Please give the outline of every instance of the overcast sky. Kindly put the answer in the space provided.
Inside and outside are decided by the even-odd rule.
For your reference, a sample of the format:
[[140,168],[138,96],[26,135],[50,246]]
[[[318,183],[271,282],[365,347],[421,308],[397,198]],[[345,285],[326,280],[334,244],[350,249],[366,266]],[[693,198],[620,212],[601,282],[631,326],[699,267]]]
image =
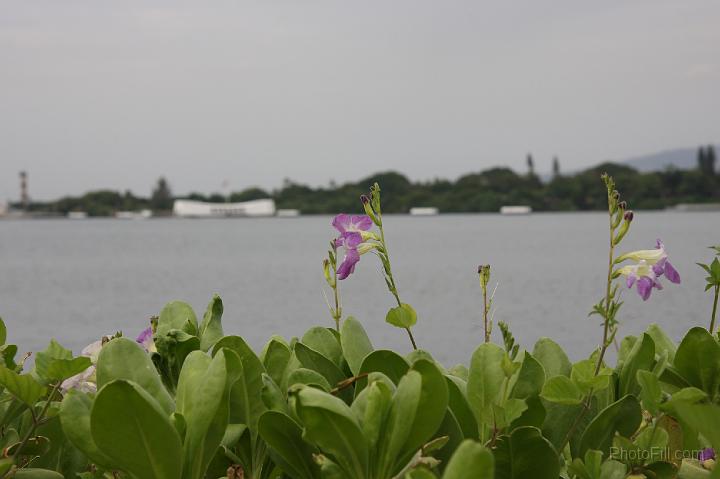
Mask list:
[[32,197],[45,199],[101,188],[128,189],[146,196],[159,175],[166,175],[175,192],[236,190],[253,185],[274,188],[286,177],[314,185],[354,180],[378,170],[397,169],[414,179],[450,178],[499,164],[523,170],[525,153],[533,152],[538,170],[549,170],[552,155],[558,155],[563,169],[575,169],[602,161],[720,140],[720,2],[714,0],[493,1],[358,0],[354,1],[76,1],[0,0],[0,199],[18,197],[17,171],[28,170]]

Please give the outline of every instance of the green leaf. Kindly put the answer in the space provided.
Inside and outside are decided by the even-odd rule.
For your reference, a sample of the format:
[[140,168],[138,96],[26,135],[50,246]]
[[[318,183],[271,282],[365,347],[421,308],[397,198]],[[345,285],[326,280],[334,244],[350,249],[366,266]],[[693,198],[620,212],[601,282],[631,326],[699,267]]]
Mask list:
[[68,360],[72,359],[72,351],[63,347],[56,341],[52,339],[47,348],[43,351],[38,352],[36,355],[35,364],[35,371],[39,379],[47,384],[55,378],[51,377],[48,372],[48,369],[51,361],[57,359],[64,359]]
[[63,475],[55,471],[45,469],[33,468],[25,468],[17,470],[13,477],[20,479],[63,479]]
[[301,343],[318,352],[337,366],[340,367],[342,363],[342,351],[339,343],[334,334],[324,327],[314,327],[305,332],[301,340]]
[[84,371],[92,365],[90,357],[80,356],[72,359],[55,359],[51,360],[47,368],[46,373],[48,378],[55,381],[63,381]]
[[[300,342],[295,345],[295,353],[302,366],[308,369],[316,371],[323,376],[331,387],[335,387],[339,383],[345,379],[345,375],[339,367],[332,361],[317,351]],[[346,389],[341,393],[346,400],[352,397],[352,389]]]
[[[468,401],[473,409],[475,415],[481,428],[485,425],[491,424],[493,419],[493,405],[498,403],[503,383],[505,379],[505,374],[499,366],[507,355],[503,349],[492,343],[484,343],[477,348],[473,354],[471,361],[467,386]],[[484,429],[481,429],[481,439],[485,440]]]
[[640,387],[636,378],[637,372],[643,370],[651,370],[653,366],[655,358],[655,345],[651,337],[647,334],[643,334],[641,339],[637,341],[620,367],[619,376],[619,395],[622,396],[630,394],[636,395],[639,391]]
[[641,388],[640,394],[640,398],[645,409],[654,415],[657,415],[662,397],[663,393],[658,378],[653,373],[643,370],[637,371],[637,381]]
[[569,376],[571,371],[572,365],[567,356],[560,346],[549,338],[543,337],[538,340],[535,345],[532,354],[543,366],[547,379],[558,375]]
[[409,304],[403,303],[401,305],[390,309],[386,315],[386,322],[394,326],[402,328],[409,328],[416,324],[417,320],[417,313]]
[[[396,386],[409,369],[409,364],[401,355],[389,350],[376,350],[364,357],[359,374],[378,372],[382,373],[387,376]],[[362,390],[367,383],[365,379],[357,380],[356,387],[356,396]]]
[[656,354],[660,354],[664,351],[667,351],[668,355],[668,361],[673,364],[677,348],[674,341],[668,337],[666,333],[661,328],[659,325],[653,323],[647,328],[646,332],[652,339],[655,345]]
[[156,400],[168,416],[175,411],[175,405],[172,398],[165,388],[150,357],[138,343],[127,338],[121,337],[112,340],[103,346],[98,357],[96,374],[98,389],[115,380],[122,379],[136,383]]
[[448,406],[457,420],[463,432],[464,437],[470,439],[479,439],[477,422],[467,398],[467,383],[463,380],[457,377],[448,375],[446,379],[448,390]]
[[494,459],[492,454],[488,449],[477,442],[472,440],[464,440],[455,451],[447,465],[442,479],[494,479]]
[[573,382],[583,393],[588,393],[591,389],[596,392],[601,391],[609,387],[612,371],[608,368],[602,367],[597,375],[595,375],[596,363],[596,359],[592,358],[577,362],[573,366],[571,372],[570,377]]
[[0,316],[0,346],[1,346],[5,345],[7,338],[7,329],[5,324],[2,318]]
[[690,385],[702,389],[713,399],[717,396],[720,385],[720,346],[715,338],[704,328],[695,327],[688,332],[682,341],[676,353],[674,365],[677,370]]
[[642,415],[639,403],[635,397],[628,395],[613,403],[601,411],[588,426],[581,438],[578,455],[583,456],[588,449],[598,450],[608,455],[616,432],[625,437],[631,437],[642,421]]
[[695,430],[700,432],[711,444],[716,450],[720,449],[720,407],[713,404],[693,404],[682,402],[675,403],[675,409],[682,423],[687,424]]
[[517,378],[511,392],[510,397],[515,398],[524,399],[532,396],[536,396],[540,394],[543,388],[545,381],[545,372],[542,365],[530,354],[526,352],[523,359]]
[[22,402],[31,407],[35,405],[39,398],[46,394],[46,387],[39,383],[29,374],[24,374],[20,375],[10,370],[3,366],[0,366],[0,385],[4,387],[9,393]]
[[198,336],[198,331],[197,318],[193,309],[189,304],[179,301],[174,301],[166,304],[160,313],[155,336],[161,338],[165,336],[173,329],[180,330],[192,336]]
[[318,450],[302,439],[302,428],[287,415],[276,411],[267,411],[260,417],[258,426],[260,435],[270,447],[270,454],[274,462],[289,476],[293,479],[318,479],[320,475],[320,469],[313,459],[313,454],[317,454]]
[[188,479],[202,478],[226,431],[229,416],[228,401],[231,388],[243,373],[239,357],[231,350],[225,349],[211,359],[204,353],[196,350],[187,357],[180,375],[176,397],[177,405],[176,411],[185,419],[185,435],[183,448],[184,460],[184,477]]
[[305,368],[298,368],[289,375],[288,384],[288,388],[296,384],[300,384],[319,387],[328,393],[332,388],[325,377],[316,371]]
[[367,442],[357,421],[348,406],[340,399],[316,389],[308,387],[301,387],[295,391],[297,412],[305,428],[304,438],[316,445],[327,454],[331,455],[336,463],[343,469],[348,478],[365,479],[368,474],[368,447]]
[[342,323],[341,334],[341,341],[342,351],[350,369],[354,375],[358,375],[360,371],[363,361],[373,350],[372,344],[360,322],[353,317],[349,317]]
[[199,329],[200,347],[201,351],[208,351],[217,341],[223,337],[223,330],[221,322],[223,311],[223,304],[219,295],[215,294],[208,305]]
[[286,343],[277,339],[271,339],[266,345],[262,359],[262,362],[267,373],[277,385],[281,384],[292,355],[292,352]]
[[581,404],[583,397],[583,393],[568,377],[559,375],[550,378],[544,385],[541,397],[546,400],[555,403],[567,405],[574,405]]
[[140,479],[177,479],[182,477],[182,447],[180,439],[167,414],[152,396],[143,390],[139,385],[129,381],[119,379],[108,383],[100,389],[92,407],[91,416],[91,430],[92,436],[99,449],[113,461],[115,467],[124,470]]
[[262,400],[262,394],[263,386],[262,375],[265,371],[263,365],[253,351],[240,336],[226,336],[216,343],[213,349],[214,356],[223,348],[228,348],[238,355],[242,364],[242,374],[231,389],[230,396],[230,417],[229,422],[233,423],[246,424],[253,434],[257,435],[257,423],[260,416],[266,409]]
[[113,461],[100,450],[93,439],[91,432],[90,416],[93,402],[89,395],[75,390],[70,390],[63,399],[61,406],[59,415],[63,430],[69,441],[85,455],[92,462],[105,468],[111,468]]
[[560,467],[557,453],[551,444],[545,439],[537,428],[529,427],[522,427],[514,430],[509,436],[499,436],[494,453],[495,459],[495,479],[558,479],[560,472]]

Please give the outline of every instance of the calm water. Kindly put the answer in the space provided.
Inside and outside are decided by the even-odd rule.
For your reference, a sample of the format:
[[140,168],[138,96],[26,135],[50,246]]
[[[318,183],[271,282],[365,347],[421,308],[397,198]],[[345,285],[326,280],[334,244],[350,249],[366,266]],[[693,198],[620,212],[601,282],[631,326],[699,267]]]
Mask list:
[[[52,337],[75,350],[105,334],[120,330],[134,336],[168,300],[181,299],[191,302],[200,317],[213,292],[221,294],[225,305],[224,325],[226,333],[240,334],[258,349],[271,334],[300,335],[308,326],[332,324],[323,299],[322,257],[332,233],[329,217],[305,217],[294,219],[178,220],[123,221],[115,220],[64,220],[0,221],[0,314],[8,325],[10,340],[20,345],[20,351],[38,350]],[[599,319],[586,317],[591,305],[603,295],[606,254],[606,215],[586,214],[537,214],[521,217],[502,217],[498,215],[451,215],[427,218],[387,216],[387,237],[401,298],[418,309],[419,322],[415,329],[416,341],[445,363],[466,362],[482,337],[477,264],[490,263],[493,267],[493,280],[498,282],[495,319],[507,321],[522,344],[530,349],[539,336],[553,336],[576,359],[589,352],[600,339]],[[638,213],[624,250],[652,247],[657,236],[664,240],[683,284],[671,285],[644,304],[634,292],[623,294],[626,301],[621,316],[623,334],[638,333],[650,322],[658,322],[676,339],[691,325],[707,323],[711,297],[703,291],[703,274],[694,262],[710,258],[709,244],[720,242],[720,213]],[[345,312],[361,319],[376,346],[409,349],[405,332],[384,324],[384,313],[393,303],[382,279],[376,257],[364,255],[355,275],[341,284]]]

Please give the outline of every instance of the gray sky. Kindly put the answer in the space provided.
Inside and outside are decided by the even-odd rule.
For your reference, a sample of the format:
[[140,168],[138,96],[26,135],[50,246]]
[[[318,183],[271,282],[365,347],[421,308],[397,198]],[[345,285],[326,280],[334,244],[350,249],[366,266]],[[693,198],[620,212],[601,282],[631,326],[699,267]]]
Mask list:
[[551,157],[557,153],[564,169],[580,168],[608,158],[619,158],[720,140],[720,4],[717,0],[493,1],[358,0],[354,1],[69,1],[0,0],[0,198],[18,197],[17,171],[28,169],[32,197],[47,198],[99,188],[129,189],[147,195],[158,176],[166,175],[177,193],[218,191],[225,180],[233,190],[252,185],[274,188],[286,177],[315,185],[354,180],[378,170],[397,169],[414,179],[451,178],[498,164],[524,169],[524,155],[532,150],[539,170],[549,170]]

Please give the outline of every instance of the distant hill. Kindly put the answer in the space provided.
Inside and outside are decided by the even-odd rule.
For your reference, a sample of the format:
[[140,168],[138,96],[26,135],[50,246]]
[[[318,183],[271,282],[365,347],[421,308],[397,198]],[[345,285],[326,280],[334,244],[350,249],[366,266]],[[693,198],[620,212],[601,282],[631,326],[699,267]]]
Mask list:
[[672,167],[683,170],[688,170],[698,168],[697,157],[698,147],[691,148],[681,148],[663,151],[656,153],[626,159],[612,160],[614,162],[630,166],[642,172],[662,171],[669,167]]

